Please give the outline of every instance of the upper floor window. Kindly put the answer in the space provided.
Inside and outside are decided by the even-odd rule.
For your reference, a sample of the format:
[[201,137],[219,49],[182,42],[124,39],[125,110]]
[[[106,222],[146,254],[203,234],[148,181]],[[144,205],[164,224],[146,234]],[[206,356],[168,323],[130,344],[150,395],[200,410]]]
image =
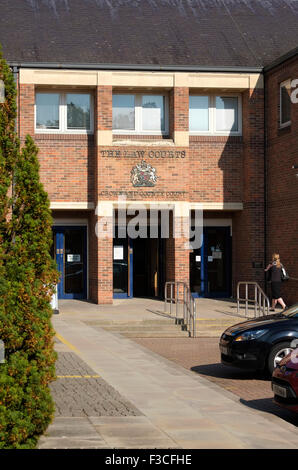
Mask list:
[[285,81],[280,84],[280,127],[284,127],[290,125],[291,123],[291,81],[290,79]]
[[241,99],[240,95],[213,95],[209,96],[205,95],[190,95],[189,100],[189,131],[193,134],[199,134],[240,135],[241,133]]
[[168,134],[168,100],[166,95],[158,94],[154,95],[146,94],[125,94],[115,93],[113,96],[113,132],[121,134]]
[[92,98],[90,94],[86,93],[67,93],[45,92],[37,92],[35,100],[35,128],[37,132],[51,132],[89,133],[93,131],[93,115]]

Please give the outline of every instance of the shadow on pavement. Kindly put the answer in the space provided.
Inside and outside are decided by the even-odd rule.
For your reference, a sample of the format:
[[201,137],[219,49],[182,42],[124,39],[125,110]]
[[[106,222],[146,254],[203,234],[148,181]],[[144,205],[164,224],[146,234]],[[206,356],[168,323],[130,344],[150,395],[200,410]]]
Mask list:
[[[272,394],[270,385],[271,377],[260,371],[250,371],[229,367],[219,363],[212,363],[214,364],[199,365],[191,368],[192,371],[204,376],[211,381],[239,396],[239,402],[250,408],[270,414],[282,419],[296,426],[298,425],[298,415],[286,409],[279,406],[273,402],[273,396],[269,398],[268,397],[269,386]],[[248,390],[250,393],[259,385],[267,397],[263,398],[250,400],[242,398],[241,395],[245,395]],[[231,381],[239,382],[239,387],[234,388]]]
[[263,373],[259,371],[250,371],[229,367],[226,366],[220,363],[213,363],[215,364],[199,365],[191,368],[192,371],[197,373],[201,375],[205,375],[211,377],[239,380],[258,380],[267,381],[271,379]]
[[250,408],[264,412],[272,414],[298,427],[298,414],[290,411],[284,408],[279,407],[278,405],[273,402],[273,398],[269,398],[250,400],[245,400],[240,397],[240,403]]

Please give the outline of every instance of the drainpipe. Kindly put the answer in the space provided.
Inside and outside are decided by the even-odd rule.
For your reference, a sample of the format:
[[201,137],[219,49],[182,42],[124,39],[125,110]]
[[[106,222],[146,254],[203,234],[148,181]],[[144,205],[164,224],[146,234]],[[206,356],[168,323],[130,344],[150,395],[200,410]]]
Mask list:
[[[267,197],[267,136],[267,112],[266,105],[267,101],[266,96],[266,77],[265,73],[263,74],[264,80],[264,268],[266,267],[267,259],[266,261],[267,249],[267,223],[268,213],[267,202],[268,204]],[[266,278],[266,274],[264,271],[264,278],[265,292],[267,295],[268,289],[268,284]]]
[[15,131],[18,137],[19,137],[18,126],[18,119],[19,101],[19,92],[18,88],[19,78],[19,67],[14,65],[11,69],[13,74],[16,88],[17,92],[17,97],[16,101],[17,113],[15,124]]
[[[18,117],[19,109],[19,92],[18,88],[19,76],[19,67],[14,65],[11,69],[13,74],[16,88],[17,92],[16,101],[16,110],[15,129],[15,133],[18,138],[19,138],[19,130],[18,121],[19,115]],[[15,184],[14,173],[12,173],[12,211],[14,211],[14,188]],[[13,235],[13,243],[14,241],[14,233]]]

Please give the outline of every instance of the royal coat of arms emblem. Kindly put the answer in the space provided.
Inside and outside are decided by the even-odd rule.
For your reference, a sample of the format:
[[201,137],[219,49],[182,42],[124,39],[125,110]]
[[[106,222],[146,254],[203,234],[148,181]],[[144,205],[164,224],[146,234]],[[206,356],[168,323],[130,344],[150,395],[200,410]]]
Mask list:
[[131,171],[131,181],[133,186],[136,187],[150,187],[155,186],[157,180],[156,169],[149,164],[142,160],[141,163],[137,164]]

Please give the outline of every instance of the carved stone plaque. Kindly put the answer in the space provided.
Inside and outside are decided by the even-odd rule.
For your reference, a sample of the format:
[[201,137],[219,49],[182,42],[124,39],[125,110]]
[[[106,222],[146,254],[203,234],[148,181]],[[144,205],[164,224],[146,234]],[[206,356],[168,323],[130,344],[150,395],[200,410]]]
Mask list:
[[156,169],[149,164],[142,160],[141,163],[137,164],[136,166],[132,168],[131,173],[131,182],[134,187],[150,187],[155,186],[157,180]]

